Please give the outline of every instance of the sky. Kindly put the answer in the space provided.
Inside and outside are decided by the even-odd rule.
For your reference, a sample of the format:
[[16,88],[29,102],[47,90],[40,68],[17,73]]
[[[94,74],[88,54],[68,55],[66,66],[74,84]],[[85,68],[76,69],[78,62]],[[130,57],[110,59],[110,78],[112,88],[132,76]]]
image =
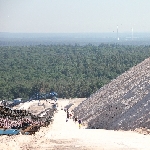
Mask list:
[[150,15],[149,10],[150,4],[150,0],[0,0],[0,32],[25,33],[97,33],[112,32],[116,32],[117,24],[120,32],[131,32],[132,27],[135,32],[150,32]]

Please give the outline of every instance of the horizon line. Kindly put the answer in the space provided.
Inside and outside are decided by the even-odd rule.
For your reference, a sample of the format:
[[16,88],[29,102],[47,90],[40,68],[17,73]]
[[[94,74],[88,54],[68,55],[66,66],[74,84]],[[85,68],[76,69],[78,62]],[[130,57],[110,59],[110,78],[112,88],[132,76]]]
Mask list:
[[[101,34],[104,33],[102,34],[106,33],[104,34],[108,33],[110,34],[110,33],[114,34],[112,33],[118,33],[116,32],[0,32],[1,35],[1,33],[5,33],[9,34],[7,33],[12,34]],[[126,33],[132,33],[128,31],[125,32],[118,32],[119,34]],[[150,31],[148,32],[133,32],[136,33],[150,33]]]

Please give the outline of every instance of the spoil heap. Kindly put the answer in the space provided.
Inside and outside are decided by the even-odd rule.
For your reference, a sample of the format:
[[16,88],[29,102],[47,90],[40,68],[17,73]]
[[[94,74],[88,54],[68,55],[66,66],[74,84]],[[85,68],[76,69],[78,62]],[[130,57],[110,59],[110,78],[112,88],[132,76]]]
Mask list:
[[150,128],[150,58],[148,58],[141,63],[136,66],[132,67],[132,68],[121,75],[119,76],[111,82],[100,89],[95,93],[85,100],[77,107],[74,110],[75,115],[76,115],[83,120],[82,121],[88,125],[88,128],[97,128],[117,130],[121,129],[124,130],[133,130],[137,128],[143,127]]

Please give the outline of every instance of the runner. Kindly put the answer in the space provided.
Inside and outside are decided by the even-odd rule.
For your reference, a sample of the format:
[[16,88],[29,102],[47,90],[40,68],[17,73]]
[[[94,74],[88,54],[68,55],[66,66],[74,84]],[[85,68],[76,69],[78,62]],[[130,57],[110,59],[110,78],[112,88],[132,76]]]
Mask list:
[[75,124],[77,121],[77,117],[75,117],[74,121],[75,119]]
[[67,112],[67,116],[66,121],[67,123],[69,119],[69,112]]
[[71,120],[72,114],[70,113],[69,115]]
[[79,125],[79,130],[81,127],[81,120],[79,119],[78,121]]
[[75,121],[75,116],[73,114],[73,118],[72,116],[73,121]]
[[66,118],[66,122],[68,122],[68,118]]

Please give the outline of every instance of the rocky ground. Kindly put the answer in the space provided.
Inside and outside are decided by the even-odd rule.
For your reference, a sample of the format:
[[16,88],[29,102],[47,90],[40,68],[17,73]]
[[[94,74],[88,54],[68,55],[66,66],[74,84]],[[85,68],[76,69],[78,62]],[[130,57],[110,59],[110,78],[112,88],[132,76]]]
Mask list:
[[[87,127],[83,125],[81,129],[78,128],[78,124],[75,124],[71,118],[67,123],[66,120],[66,113],[60,108],[69,104],[69,103],[74,101],[75,106],[75,99],[71,100],[63,100],[63,99],[58,101],[59,106],[58,111],[55,115],[53,124],[52,124],[47,127],[45,127],[41,128],[39,132],[36,132],[36,134],[31,136],[29,135],[6,136],[0,136],[0,150],[8,150],[12,149],[21,150],[72,150],[149,150],[150,148],[150,135],[139,134],[135,132],[131,131],[115,131],[111,130],[95,129],[84,129]],[[81,100],[76,99],[77,103],[79,103],[83,100],[79,99]],[[31,107],[30,103],[28,103],[28,108]],[[32,102],[32,106],[35,103],[36,105],[36,102]],[[27,108],[27,104],[23,104],[26,106]],[[69,108],[72,109],[74,108]]]

